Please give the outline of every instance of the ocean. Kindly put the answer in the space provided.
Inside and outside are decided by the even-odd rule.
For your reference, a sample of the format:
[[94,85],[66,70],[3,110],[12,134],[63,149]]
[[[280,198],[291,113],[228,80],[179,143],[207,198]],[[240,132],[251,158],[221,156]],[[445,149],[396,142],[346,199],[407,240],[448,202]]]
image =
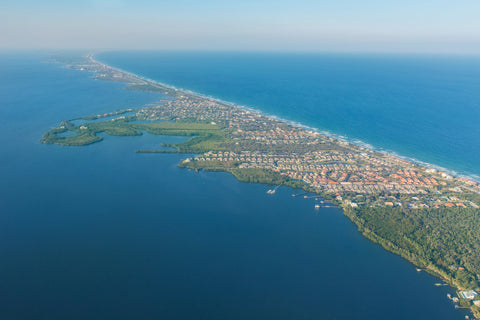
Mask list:
[[[451,288],[433,286],[439,280],[415,269],[413,265],[363,238],[354,225],[336,208],[313,209],[314,200],[290,197],[297,191],[282,187],[273,195],[267,195],[268,186],[240,183],[229,174],[197,172],[180,169],[175,165],[185,156],[173,154],[136,154],[135,149],[149,149],[163,142],[176,142],[183,138],[146,135],[139,137],[105,137],[104,141],[83,148],[40,144],[39,140],[45,131],[66,119],[158,102],[163,96],[150,93],[122,90],[124,84],[91,80],[92,74],[63,68],[60,64],[48,63],[48,53],[2,52],[0,56],[0,175],[0,319],[402,319],[462,319],[466,313],[455,309],[445,294],[454,292]],[[167,83],[249,106],[278,116],[371,143],[365,136],[352,135],[353,125],[340,131],[318,125],[334,118],[354,117],[338,105],[336,117],[322,109],[308,123],[300,118],[314,112],[314,98],[303,100],[289,79],[296,76],[294,63],[284,62],[286,70],[278,70],[280,56],[273,55],[274,68],[266,64],[266,55],[259,55],[260,64],[236,75],[234,71],[248,64],[237,55],[231,57],[179,55],[177,61],[172,53],[130,53],[114,53],[100,55],[102,61],[112,60],[112,65]],[[285,74],[272,83],[274,76],[264,75],[253,84],[250,77],[256,69]],[[331,74],[328,87],[343,86],[333,83],[347,81]],[[296,109],[288,111],[279,104],[283,99]],[[222,71],[215,61],[224,67],[232,60],[231,69]],[[444,158],[452,162],[457,155],[445,154]],[[198,65],[191,59],[201,59],[205,59]],[[274,84],[277,91],[265,91]],[[269,98],[275,99],[261,107]],[[165,67],[166,77],[160,77]],[[258,59],[247,55],[246,60]]]
[[480,73],[480,56],[403,55],[284,53],[259,53],[105,52],[97,56],[99,60],[119,68],[157,81],[258,110],[264,113],[302,124],[351,141],[433,165],[480,180]]

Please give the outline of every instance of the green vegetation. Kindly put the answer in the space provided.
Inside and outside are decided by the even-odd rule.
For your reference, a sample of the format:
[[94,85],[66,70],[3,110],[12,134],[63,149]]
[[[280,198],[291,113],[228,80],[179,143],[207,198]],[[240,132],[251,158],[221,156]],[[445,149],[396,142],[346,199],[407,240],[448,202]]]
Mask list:
[[179,94],[177,90],[162,86],[156,85],[149,83],[143,83],[141,84],[133,84],[125,88],[126,90],[130,90],[141,91],[157,93],[169,95],[175,97],[179,96]]
[[456,208],[422,209],[413,210],[397,208],[372,208],[368,207],[358,208],[347,207],[344,212],[358,227],[360,232],[373,241],[380,244],[388,250],[400,255],[420,267],[440,276],[454,286],[465,289],[478,289],[478,277],[480,273],[480,244],[477,239],[480,232],[480,216],[478,210],[471,208]]
[[[218,150],[223,150],[226,140],[224,131],[221,126],[204,123],[182,122],[166,122],[134,123],[135,117],[122,117],[108,121],[102,121],[98,122],[94,121],[77,126],[67,121],[63,122],[61,127],[52,129],[45,133],[40,142],[48,144],[55,144],[71,146],[81,146],[91,144],[103,140],[97,134],[104,132],[110,135],[117,136],[137,136],[142,135],[142,131],[157,135],[180,136],[193,137],[186,142],[178,144],[163,144],[163,146],[176,149],[178,153],[202,153],[213,149]],[[70,136],[61,136],[61,134],[71,131],[77,134]],[[160,149],[159,152],[166,153]]]
[[216,125],[197,122],[154,122],[156,123],[142,124],[134,124],[135,128],[154,134],[160,135],[179,136],[187,136],[192,138],[185,142],[177,144],[162,144],[163,147],[168,147],[176,149],[178,153],[201,153],[213,150],[223,150],[225,149],[224,145],[226,141],[224,129]]
[[[198,171],[229,172],[242,182],[282,185],[315,193],[323,191],[322,198],[344,208],[344,212],[358,227],[364,236],[431,273],[435,274],[459,289],[478,289],[480,276],[480,212],[476,204],[480,204],[480,194],[471,190],[472,186],[453,178],[447,179],[438,173],[432,175],[423,173],[425,168],[394,159],[377,152],[370,153],[328,137],[318,139],[317,135],[250,113],[240,112],[235,108],[208,100],[109,68],[87,57],[83,60],[67,58],[73,68],[99,73],[95,79],[125,82],[129,84],[125,89],[155,92],[169,95],[178,99],[165,105],[162,110],[155,108],[139,110],[139,119],[155,119],[163,122],[136,123],[137,117],[124,114],[132,109],[105,114],[83,117],[62,122],[60,126],[45,133],[41,141],[45,143],[73,146],[81,146],[101,141],[100,133],[118,136],[138,136],[145,132],[157,135],[179,136],[188,137],[187,141],[175,144],[167,143],[160,144],[165,149],[153,150],[137,150],[136,153],[186,153],[200,155],[183,161],[177,166]],[[471,305],[471,301],[462,300],[461,304],[472,308],[476,317],[480,319],[479,308]],[[349,182],[352,188],[332,188],[331,183]],[[386,187],[386,181],[394,182],[396,186],[394,191]],[[82,125],[74,125],[73,121],[82,119],[90,122]],[[425,177],[435,178],[433,184],[424,181]],[[316,185],[313,181],[322,178],[321,186]],[[417,184],[422,183],[425,187],[413,187],[412,183]],[[363,156],[357,158],[359,151]],[[376,187],[369,188],[369,183]]]
[[[359,228],[366,237],[382,245],[387,249],[400,255],[417,265],[441,276],[455,286],[462,288],[478,288],[477,278],[480,273],[480,243],[476,240],[480,231],[480,217],[476,209],[469,208],[417,209],[378,207],[366,206],[357,208],[345,207],[345,213]],[[102,132],[117,136],[139,136],[144,131],[158,135],[179,136],[192,137],[188,140],[178,144],[162,144],[163,147],[170,147],[170,150],[136,150],[141,153],[192,153],[196,154],[212,151],[227,151],[235,143],[226,137],[227,130],[220,126],[207,123],[187,121],[169,122],[135,123],[135,117],[120,117],[109,121],[93,121],[82,125],[76,126],[69,122],[63,122],[61,127],[50,130],[43,135],[42,142],[73,146],[79,146],[93,143],[103,140],[97,134]],[[302,181],[297,181],[272,170],[253,168],[239,168],[239,162],[231,161],[184,161],[178,165],[187,169],[229,172],[241,181],[249,183],[261,183],[273,185],[284,185],[311,191]],[[72,136],[61,136],[68,131],[76,133]],[[361,203],[365,197],[361,196],[357,199]]]
[[75,136],[67,137],[60,136],[58,135],[69,131],[68,129],[64,128],[55,128],[45,133],[41,140],[41,142],[49,144],[55,144],[71,146],[81,146],[91,144],[102,140],[102,138],[94,135],[90,131],[78,132]]
[[472,309],[471,308],[473,314],[475,318],[480,319],[480,308],[476,306],[473,306]]
[[272,170],[252,168],[238,168],[239,163],[234,161],[229,161],[225,162],[219,161],[211,161],[199,163],[198,161],[185,160],[178,165],[179,167],[184,168],[192,169],[197,171],[202,170],[214,172],[228,172],[235,176],[240,181],[248,183],[258,183],[272,185],[282,185],[291,187],[297,189],[302,189],[305,185],[303,182],[294,180],[286,176]]
[[142,135],[142,132],[138,130],[128,122],[124,120],[114,120],[116,121],[99,122],[95,122],[87,125],[83,125],[88,128],[86,130],[96,133],[104,132],[110,135],[117,136],[138,136]]
[[163,154],[167,154],[178,153],[178,151],[176,150],[146,150],[140,149],[135,151],[137,152],[135,153],[152,153]]
[[[102,137],[97,136],[98,133],[104,132],[111,135],[120,136],[137,136],[142,134],[141,132],[133,127],[125,119],[116,119],[118,120],[99,122],[91,122],[83,125],[75,126],[69,122],[63,122],[61,128],[55,128],[45,133],[41,140],[41,142],[48,144],[55,144],[71,146],[82,146],[101,141]],[[76,135],[63,137],[58,135],[69,131],[77,133]]]
[[222,129],[219,126],[205,123],[197,122],[156,122],[148,123],[132,124],[135,128],[146,131],[153,134],[165,135],[188,136],[212,134],[217,134]]
[[297,189],[301,188],[305,185],[303,182],[294,180],[288,177],[276,172],[272,170],[260,169],[253,168],[251,169],[234,169],[228,170],[240,181],[250,183],[257,183],[273,185],[282,185],[291,187]]
[[121,110],[109,113],[101,114],[97,115],[93,115],[81,117],[73,119],[69,120],[71,121],[76,120],[84,120],[91,121],[103,118],[115,116],[135,111],[132,109],[128,109],[126,110]]

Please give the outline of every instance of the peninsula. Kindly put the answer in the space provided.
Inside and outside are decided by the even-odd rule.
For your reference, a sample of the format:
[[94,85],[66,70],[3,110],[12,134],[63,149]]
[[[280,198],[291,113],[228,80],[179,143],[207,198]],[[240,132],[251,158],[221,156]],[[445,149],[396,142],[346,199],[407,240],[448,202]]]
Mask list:
[[186,169],[229,172],[241,181],[304,189],[305,194],[321,195],[315,207],[335,205],[343,209],[344,214],[355,224],[364,236],[410,261],[420,269],[436,275],[458,290],[458,296],[451,300],[459,307],[470,308],[475,316],[480,319],[480,284],[480,186],[477,182],[360,146],[317,132],[265,116],[259,113],[164,85],[108,66],[95,60],[91,54],[81,58],[57,58],[65,67],[95,73],[95,79],[122,82],[129,85],[124,89],[154,92],[169,96],[168,100],[156,106],[130,109],[66,120],[44,134],[40,142],[70,146],[81,146],[102,141],[101,133],[119,136],[142,135],[144,131],[152,134],[190,137],[186,142],[175,144],[163,144],[154,150],[137,150],[138,153],[184,153],[186,158],[177,165]]

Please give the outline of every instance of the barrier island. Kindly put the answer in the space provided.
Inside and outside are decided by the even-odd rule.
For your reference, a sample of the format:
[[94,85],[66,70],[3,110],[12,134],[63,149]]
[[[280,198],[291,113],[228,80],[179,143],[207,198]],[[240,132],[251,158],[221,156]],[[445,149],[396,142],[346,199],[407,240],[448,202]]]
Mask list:
[[[480,254],[480,186],[477,182],[357,145],[317,132],[268,117],[259,113],[154,82],[106,65],[95,60],[91,54],[80,58],[56,57],[65,67],[95,73],[95,79],[127,83],[126,89],[160,93],[172,98],[156,106],[130,109],[66,120],[44,134],[40,142],[69,146],[82,146],[102,141],[101,133],[118,136],[139,136],[146,132],[153,134],[191,137],[187,141],[176,144],[163,144],[154,150],[137,150],[138,153],[183,153],[187,156],[177,165],[184,169],[229,172],[242,182],[258,183],[303,189],[304,193],[295,196],[311,194],[321,196],[315,207],[335,205],[343,209],[344,214],[354,223],[365,237],[412,262],[419,271],[424,270],[441,278],[444,283],[456,288],[458,297],[450,297],[457,308],[469,308],[476,318],[480,318]],[[274,193],[277,188],[272,188],[268,193]]]

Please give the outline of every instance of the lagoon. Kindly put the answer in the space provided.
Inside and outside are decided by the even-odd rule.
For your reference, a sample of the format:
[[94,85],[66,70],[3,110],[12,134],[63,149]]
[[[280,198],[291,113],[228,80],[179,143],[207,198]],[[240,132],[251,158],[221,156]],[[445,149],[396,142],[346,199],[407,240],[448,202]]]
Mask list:
[[68,147],[41,144],[39,140],[45,130],[65,119],[151,103],[162,98],[153,94],[123,90],[121,84],[91,80],[89,74],[61,68],[59,64],[43,63],[49,56],[41,54],[0,54],[0,140],[2,144],[0,196],[0,291],[2,298],[0,317],[18,319],[152,318],[173,319],[441,319],[462,319],[465,313],[455,310],[446,296],[452,290],[446,287],[435,287],[436,279],[422,272],[418,273],[412,265],[366,240],[337,208],[314,209],[314,200],[290,197],[298,191],[280,187],[274,195],[267,195],[268,186],[244,184],[227,174],[186,171],[176,167],[182,155],[136,154],[135,149],[150,149],[161,142],[173,142],[177,138],[148,135],[137,137],[106,137],[103,142],[84,147]]

